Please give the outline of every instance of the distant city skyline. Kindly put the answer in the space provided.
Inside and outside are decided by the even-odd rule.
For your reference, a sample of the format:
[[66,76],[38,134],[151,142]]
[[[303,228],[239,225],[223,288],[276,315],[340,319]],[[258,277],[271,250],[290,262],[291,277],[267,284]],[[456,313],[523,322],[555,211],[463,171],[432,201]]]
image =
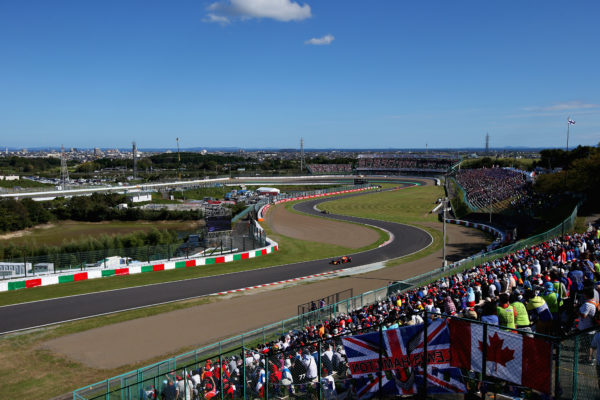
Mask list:
[[[339,152],[358,153],[362,152],[366,153],[373,152],[383,153],[390,152],[427,152],[431,153],[452,152],[481,152],[482,154],[486,151],[485,147],[427,148],[366,148],[304,148],[305,152],[315,153],[322,152]],[[215,153],[216,152],[237,152],[241,151],[250,153],[257,152],[280,152],[301,151],[300,147],[264,147],[260,148],[254,147],[249,147],[245,148],[239,147],[217,146],[202,147],[180,148],[181,152]],[[10,154],[25,151],[29,154],[34,153],[50,153],[57,154],[61,152],[61,148],[57,146],[12,147],[4,146],[0,152],[2,156],[6,151]],[[132,147],[110,146],[108,147],[65,147],[65,152],[69,153],[73,151],[94,153],[98,151],[105,152],[109,152],[118,151],[124,153],[132,153]],[[556,149],[565,149],[565,146],[557,147],[530,147],[524,146],[520,147],[510,146],[504,147],[489,147],[489,153],[508,152],[538,152],[542,150],[551,148]],[[172,152],[177,152],[177,147],[138,147],[137,152],[151,153]],[[569,150],[572,150],[579,145],[569,146]]]
[[142,148],[176,148],[175,138],[179,136],[181,149],[222,147],[287,149],[298,148],[301,136],[307,149],[484,148],[486,131],[490,136],[490,148],[516,147],[565,148],[568,117],[577,122],[571,126],[569,148],[600,143],[600,46],[599,1],[585,0],[567,4],[558,1],[452,2],[403,2],[384,0],[378,2],[295,0],[227,0],[168,2],[164,1],[111,0],[99,3],[36,0],[28,2],[4,2],[0,7],[1,58],[0,71],[0,148],[68,147],[81,148],[130,148],[133,140]]

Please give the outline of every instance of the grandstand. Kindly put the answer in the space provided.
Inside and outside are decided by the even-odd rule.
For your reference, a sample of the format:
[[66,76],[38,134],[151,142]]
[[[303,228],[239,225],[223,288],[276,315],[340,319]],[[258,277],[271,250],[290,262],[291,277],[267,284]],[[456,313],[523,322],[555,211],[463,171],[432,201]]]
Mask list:
[[352,174],[352,164],[310,164],[306,166],[310,173],[315,175],[320,174],[324,174],[328,175],[333,174]]
[[461,160],[455,156],[414,154],[362,154],[358,156],[358,166],[355,171],[359,174],[367,174],[382,175],[412,173],[445,173]]
[[497,203],[523,195],[527,194],[528,183],[527,178],[524,172],[506,168],[479,168],[477,169],[462,169],[456,173],[456,180],[466,193],[467,201],[476,209],[488,207]]

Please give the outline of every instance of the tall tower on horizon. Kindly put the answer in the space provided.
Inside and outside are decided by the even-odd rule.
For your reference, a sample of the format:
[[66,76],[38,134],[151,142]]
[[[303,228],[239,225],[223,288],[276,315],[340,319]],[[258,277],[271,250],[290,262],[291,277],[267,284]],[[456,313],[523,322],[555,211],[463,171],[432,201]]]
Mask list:
[[60,172],[61,190],[65,190],[69,180],[69,179],[66,156],[64,145],[62,145],[61,148],[61,165]]
[[300,164],[300,171],[302,172],[304,169],[305,158],[304,151],[304,142],[302,137],[301,136],[300,143],[300,159],[301,157]]
[[136,179],[137,179],[137,148],[136,143],[137,142],[133,141],[132,146],[133,166],[133,178]]
[[179,143],[179,139],[178,137],[176,138],[177,146],[178,166],[177,168],[178,170],[178,179],[181,180],[181,165],[180,150]]
[[489,154],[489,133],[486,132],[485,145],[485,153],[488,154]]

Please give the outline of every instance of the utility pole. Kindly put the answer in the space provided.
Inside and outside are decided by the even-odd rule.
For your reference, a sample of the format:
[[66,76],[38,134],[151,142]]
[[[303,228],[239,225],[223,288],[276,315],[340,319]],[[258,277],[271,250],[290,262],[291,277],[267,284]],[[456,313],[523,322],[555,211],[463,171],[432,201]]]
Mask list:
[[133,178],[134,180],[137,179],[137,148],[136,143],[137,142],[133,141],[132,146],[133,166]]
[[61,186],[61,190],[66,190],[69,179],[65,149],[64,150],[64,145],[62,145],[61,150],[61,165],[60,174]]
[[570,115],[568,118],[567,130],[566,143],[566,153],[568,153],[569,149],[569,142],[570,126],[573,122],[573,124],[576,122],[571,120]]
[[[569,143],[570,126],[571,124],[575,125],[575,121],[570,118],[570,115],[568,118],[567,128],[566,147],[565,159],[564,172],[565,179],[564,180],[564,184],[565,192],[567,191],[568,185],[568,174],[567,163],[568,161]],[[565,231],[565,224],[563,220],[562,227],[562,234],[564,237]]]
[[300,172],[302,173],[304,169],[305,158],[304,151],[304,142],[302,137],[301,136],[300,145]]
[[178,179],[181,180],[181,167],[180,150],[179,143],[179,139],[177,136],[176,140],[177,144],[178,166]]

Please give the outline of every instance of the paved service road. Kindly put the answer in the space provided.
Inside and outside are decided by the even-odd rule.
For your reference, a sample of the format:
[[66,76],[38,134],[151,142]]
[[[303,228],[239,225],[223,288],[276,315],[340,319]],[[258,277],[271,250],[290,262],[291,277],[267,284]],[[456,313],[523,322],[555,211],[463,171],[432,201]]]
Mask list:
[[[152,285],[115,290],[0,307],[0,334],[30,328],[130,309],[138,307],[143,307],[267,283],[281,281],[343,268],[344,266],[330,265],[328,259],[290,264],[217,276],[198,278]],[[423,230],[406,225],[367,219],[328,214],[327,218],[368,224],[386,229],[394,235],[394,241],[383,247],[352,255],[352,264],[345,265],[346,267],[362,265],[407,255],[426,247],[432,242],[431,236]],[[328,198],[321,198],[295,204],[297,210],[310,214],[326,216],[312,209],[316,204],[341,198],[362,195],[367,193],[358,193]]]

